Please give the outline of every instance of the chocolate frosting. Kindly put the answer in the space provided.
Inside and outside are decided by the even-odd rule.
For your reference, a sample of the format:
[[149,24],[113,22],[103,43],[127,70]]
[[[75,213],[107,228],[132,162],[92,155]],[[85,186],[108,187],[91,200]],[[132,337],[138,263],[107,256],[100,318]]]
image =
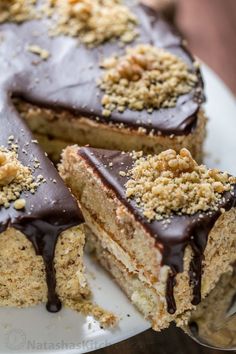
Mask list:
[[187,246],[191,246],[193,253],[193,257],[191,261],[189,275],[190,281],[190,285],[193,289],[193,295],[192,304],[197,305],[201,300],[201,290],[202,262],[204,258],[204,252],[210,231],[221,214],[220,208],[228,210],[236,206],[236,184],[234,187],[234,193],[226,192],[224,194],[217,211],[200,212],[193,215],[175,215],[170,219],[170,223],[164,225],[162,221],[154,221],[150,222],[143,216],[142,211],[136,204],[133,199],[127,199],[125,195],[125,185],[128,179],[128,176],[122,176],[118,173],[121,171],[127,172],[132,168],[134,161],[129,153],[123,153],[116,151],[112,151],[89,148],[84,148],[78,149],[78,153],[102,180],[105,185],[113,190],[118,198],[132,213],[150,235],[156,239],[156,246],[162,254],[162,265],[167,265],[171,269],[168,277],[166,291],[166,296],[168,312],[172,314],[176,312],[176,305],[174,295],[175,278],[178,273],[183,272],[183,265],[184,253]]
[[[190,93],[180,96],[175,107],[156,110],[149,114],[146,110],[140,111],[132,111],[127,109],[124,113],[119,113],[116,109],[109,118],[104,118],[102,114],[103,108],[101,104],[103,93],[97,86],[96,81],[102,76],[103,72],[99,65],[104,58],[114,54],[124,54],[125,48],[121,47],[119,41],[108,42],[92,49],[80,44],[77,39],[64,36],[48,37],[48,30],[52,24],[48,19],[25,22],[19,25],[13,23],[0,25],[0,31],[3,36],[3,41],[0,46],[0,67],[6,68],[1,71],[2,80],[6,92],[22,98],[29,102],[56,109],[65,108],[74,112],[77,117],[82,116],[98,120],[106,124],[113,123],[117,125],[122,124],[133,129],[137,129],[141,126],[149,131],[160,132],[164,135],[176,134],[181,135],[190,133],[195,128],[197,121],[197,115],[200,106],[203,101],[203,84],[200,73],[194,68],[193,59],[186,48],[182,44],[182,40],[179,34],[164,20],[160,18],[155,11],[141,4],[131,6],[127,0],[128,5],[138,18],[138,25],[139,37],[130,45],[145,44],[151,44],[165,49],[183,59],[188,65],[191,71],[197,72],[199,79],[196,86]],[[36,45],[49,51],[51,57],[45,62],[27,50],[27,45]]]

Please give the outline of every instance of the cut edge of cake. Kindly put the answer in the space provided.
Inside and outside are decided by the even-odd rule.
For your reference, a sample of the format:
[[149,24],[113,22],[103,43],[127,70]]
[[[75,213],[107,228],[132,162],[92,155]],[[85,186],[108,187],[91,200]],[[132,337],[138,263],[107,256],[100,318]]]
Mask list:
[[[113,276],[131,300],[151,323],[155,330],[160,330],[169,326],[170,322],[174,321],[180,326],[184,326],[190,318],[191,313],[197,306],[192,304],[193,290],[189,283],[190,264],[193,258],[192,248],[188,245],[185,249],[183,261],[183,271],[177,274],[174,289],[174,296],[176,303],[176,310],[174,314],[168,313],[166,298],[170,267],[162,264],[162,254],[155,244],[154,239],[137,217],[122,201],[106,179],[99,172],[100,168],[105,168],[105,173],[109,173],[100,161],[96,166],[84,158],[87,151],[96,157],[96,152],[101,150],[71,146],[64,151],[60,168],[61,175],[79,201],[86,223],[86,235],[89,248],[95,252],[96,256],[101,263]],[[212,227],[208,236],[208,241],[204,253],[203,265],[204,269],[202,279],[201,290],[202,300],[208,295],[218,282],[221,275],[231,271],[233,262],[235,261],[234,250],[236,240],[234,236],[236,209],[232,208],[220,215]],[[112,154],[103,150],[104,154]]]
[[139,130],[112,124],[105,124],[82,116],[78,116],[67,110],[56,110],[40,107],[18,99],[15,101],[17,109],[39,141],[42,146],[52,159],[54,161],[59,161],[62,149],[69,145],[76,144],[80,146],[88,145],[97,148],[101,148],[110,150],[133,151],[143,151],[147,154],[157,154],[171,147],[177,151],[184,147],[186,147],[197,161],[201,162],[203,158],[203,144],[206,134],[206,127],[207,119],[203,108],[198,112],[197,125],[193,131],[185,135],[167,135],[154,133],[150,134],[140,127]]

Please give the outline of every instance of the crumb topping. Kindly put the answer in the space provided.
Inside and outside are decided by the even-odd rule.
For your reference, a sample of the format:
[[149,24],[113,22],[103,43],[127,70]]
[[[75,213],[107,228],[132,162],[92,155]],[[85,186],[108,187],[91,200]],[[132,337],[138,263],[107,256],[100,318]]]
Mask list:
[[36,190],[40,183],[40,179],[35,180],[29,167],[23,166],[19,160],[16,150],[10,150],[4,147],[0,147],[0,207],[3,206],[7,209],[10,205],[10,201],[14,201],[14,205],[15,209],[19,210],[24,208],[26,204],[25,199],[19,198],[21,193],[24,191],[29,191],[34,194]]
[[0,0],[0,23],[3,22],[7,21],[22,22],[31,19],[34,15],[35,14],[34,9],[34,5],[36,4],[36,0]]
[[138,34],[137,27],[138,21],[136,16],[130,11],[128,7],[124,5],[122,0],[45,0],[41,7],[36,7],[38,0],[0,0],[0,23],[7,21],[21,22],[29,20],[33,18],[49,17],[56,21],[56,25],[49,30],[52,35],[58,35],[62,34],[74,37],[79,37],[80,41],[85,44],[92,47],[100,44],[109,40],[119,39],[121,42],[126,43],[132,42]]
[[82,43],[91,46],[95,46],[112,39],[120,39],[122,42],[127,43],[133,41],[137,34],[136,26],[137,24],[137,17],[131,12],[127,6],[123,5],[121,0],[50,0],[51,8],[57,15],[57,25],[55,30],[55,34],[64,34],[72,36],[79,37]]
[[121,112],[128,108],[132,110],[141,110],[146,109],[151,113],[154,109],[174,107],[179,96],[190,92],[197,82],[197,76],[190,71],[186,63],[181,59],[165,50],[149,45],[142,44],[131,48],[127,48],[125,56],[117,57],[115,56],[105,59],[101,65],[105,72],[102,78],[98,83],[99,86],[105,93],[102,99],[102,104],[104,108],[104,115],[109,116],[113,110],[117,108]]
[[233,183],[236,183],[236,179],[230,176],[225,172],[223,173],[216,169],[208,169],[203,165],[198,165],[187,149],[181,149],[179,154],[170,149],[154,156],[150,155],[140,157],[134,156],[135,161],[134,166],[128,173],[129,179],[126,184],[126,196],[135,200],[137,204],[143,211],[144,216],[148,218],[149,221],[166,219],[174,213],[179,215],[183,214],[187,214],[191,215],[201,211],[217,210],[219,204],[222,199],[222,193],[229,191],[233,188]]

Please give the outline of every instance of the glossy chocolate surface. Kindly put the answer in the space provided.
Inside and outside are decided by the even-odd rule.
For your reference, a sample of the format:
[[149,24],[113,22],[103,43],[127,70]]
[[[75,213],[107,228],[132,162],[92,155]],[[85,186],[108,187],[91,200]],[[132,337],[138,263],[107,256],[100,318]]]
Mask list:
[[[22,98],[29,102],[56,109],[65,108],[74,112],[78,117],[83,116],[93,119],[98,119],[104,123],[122,124],[133,129],[137,129],[141,126],[150,131],[158,131],[165,135],[175,134],[181,135],[190,133],[196,126],[199,108],[204,99],[202,91],[203,83],[199,72],[199,80],[197,86],[188,94],[179,97],[177,105],[173,108],[155,110],[149,115],[146,110],[139,111],[126,110],[123,114],[115,110],[109,118],[102,117],[101,98],[103,94],[95,82],[102,76],[103,72],[99,65],[104,58],[115,54],[124,54],[125,48],[121,47],[119,41],[108,42],[92,49],[80,44],[78,39],[63,36],[57,37],[48,37],[48,30],[52,24],[46,19],[26,22],[20,25],[14,24],[0,24],[0,30],[3,40],[0,45],[0,68],[4,67],[4,71],[1,70],[1,80],[6,92]],[[135,45],[139,43],[150,44],[163,48],[180,57],[187,63],[192,71],[196,71],[193,64],[193,58],[182,44],[182,39],[177,33],[167,22],[163,20],[151,9],[142,5],[135,5],[130,8],[137,16],[139,23],[138,27],[139,37],[129,45]],[[27,50],[28,45],[36,45],[47,50],[50,54],[49,60],[44,61]]]
[[[134,161],[132,157],[128,153],[122,154],[120,152],[88,148],[82,148],[77,152],[86,162],[100,177],[105,185],[112,189],[120,201],[130,210],[145,229],[156,241],[156,245],[162,253],[162,265],[168,265],[171,269],[167,282],[166,295],[168,310],[171,314],[176,311],[176,305],[174,295],[175,278],[177,274],[183,271],[183,262],[186,246],[191,246],[193,253],[193,257],[190,266],[190,284],[193,289],[193,296],[192,303],[195,305],[201,301],[201,286],[202,264],[204,256],[204,252],[207,242],[209,233],[217,220],[221,214],[220,208],[229,209],[236,206],[236,185],[233,196],[230,192],[224,193],[224,200],[221,202],[217,211],[213,211],[197,213],[193,215],[174,215],[171,219],[169,224],[164,225],[162,221],[156,221],[150,222],[143,216],[142,211],[136,204],[134,200],[127,200],[125,193],[125,184],[128,180],[128,176],[120,176],[118,171],[124,171],[126,172],[132,168]],[[108,165],[112,162],[112,166]]]

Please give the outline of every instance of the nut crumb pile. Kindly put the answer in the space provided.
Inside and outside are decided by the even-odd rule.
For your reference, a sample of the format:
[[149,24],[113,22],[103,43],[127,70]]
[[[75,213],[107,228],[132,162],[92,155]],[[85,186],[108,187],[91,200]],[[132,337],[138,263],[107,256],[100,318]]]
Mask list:
[[7,21],[22,22],[31,19],[34,15],[34,5],[36,4],[36,0],[0,0],[0,23],[3,22]]
[[35,181],[29,168],[21,164],[17,157],[16,151],[12,151],[3,147],[0,147],[0,206],[4,206],[6,208],[10,207],[10,202],[14,200],[14,205],[15,209],[22,209],[25,207],[26,203],[25,199],[20,199],[21,192],[25,191],[29,191],[34,194],[36,190],[40,183],[39,179]]
[[78,36],[82,43],[91,46],[95,46],[112,39],[119,39],[125,43],[133,41],[137,34],[136,26],[137,24],[137,18],[131,12],[127,6],[123,5],[121,0],[51,0],[51,14],[56,13],[57,17],[57,26],[53,34],[64,34],[72,36]]
[[148,221],[166,219],[174,213],[179,215],[184,214],[192,215],[200,211],[217,210],[220,201],[222,201],[222,193],[229,191],[233,188],[232,184],[236,182],[236,178],[229,176],[226,172],[223,173],[216,169],[208,169],[203,165],[198,165],[187,149],[181,149],[179,154],[170,149],[154,156],[150,155],[140,157],[135,160],[134,166],[128,173],[129,179],[126,184],[126,196],[129,198],[134,198],[137,204],[143,211],[144,216],[150,220]]
[[151,113],[153,109],[166,108],[175,106],[178,97],[191,91],[197,82],[197,76],[190,71],[186,63],[176,56],[162,49],[149,45],[138,45],[138,46],[126,49],[126,55],[119,57],[106,58],[100,66],[106,70],[98,84],[105,93],[102,99],[103,111],[104,116],[109,116],[113,110],[117,108],[121,113],[127,108],[133,110],[141,110],[146,109]]

